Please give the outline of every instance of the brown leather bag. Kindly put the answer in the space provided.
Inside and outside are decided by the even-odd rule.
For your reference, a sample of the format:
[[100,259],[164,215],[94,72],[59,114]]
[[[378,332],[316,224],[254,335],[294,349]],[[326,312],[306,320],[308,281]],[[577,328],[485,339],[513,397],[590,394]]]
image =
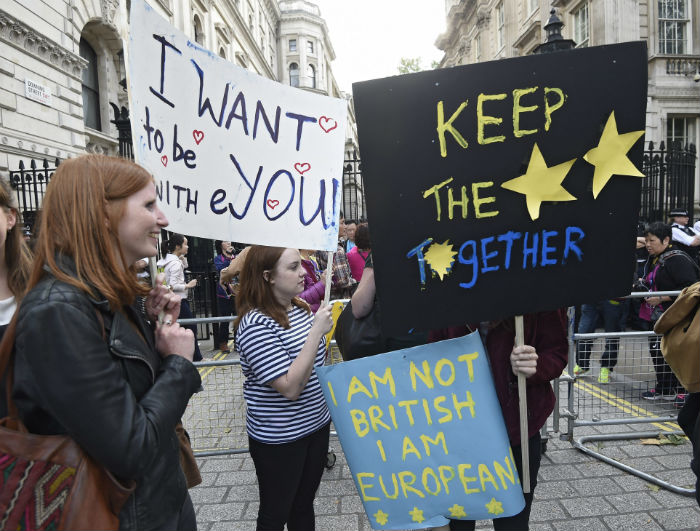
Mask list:
[[189,435],[180,421],[175,428],[176,434],[178,438],[180,449],[180,464],[186,479],[187,488],[189,489],[202,483],[202,479],[191,445]]
[[13,349],[17,314],[8,327],[0,347],[0,375],[5,374],[8,416],[0,421],[0,529],[65,530],[117,530],[119,526],[119,512],[137,485],[132,481],[124,484],[86,454],[72,438],[62,435],[38,435],[29,433],[19,418],[16,407],[11,398],[13,379]]

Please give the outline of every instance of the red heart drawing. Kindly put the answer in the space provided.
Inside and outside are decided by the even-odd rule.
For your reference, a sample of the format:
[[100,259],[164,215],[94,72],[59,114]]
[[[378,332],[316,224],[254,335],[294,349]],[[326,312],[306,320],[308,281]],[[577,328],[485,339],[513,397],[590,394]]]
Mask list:
[[296,163],[293,167],[302,175],[309,170],[310,170],[311,166],[309,163]]
[[269,199],[268,201],[267,199],[267,205],[274,210],[279,204],[279,201],[277,200],[273,200]]
[[164,155],[161,157],[161,161],[163,165],[167,167],[168,159],[166,155]]
[[192,133],[195,141],[198,146],[203,139],[204,137],[204,132],[199,130],[194,129]]
[[319,125],[325,133],[327,133],[337,128],[337,123],[334,119],[325,116],[321,116],[318,121]]

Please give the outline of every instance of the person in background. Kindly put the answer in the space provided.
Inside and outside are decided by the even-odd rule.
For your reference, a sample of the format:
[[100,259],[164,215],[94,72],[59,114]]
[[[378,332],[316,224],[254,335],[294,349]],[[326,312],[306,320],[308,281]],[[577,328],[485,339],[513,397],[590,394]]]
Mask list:
[[671,220],[672,235],[672,239],[675,248],[679,249],[687,253],[691,258],[697,262],[698,258],[698,251],[700,248],[700,234],[693,228],[688,225],[689,221],[689,216],[687,210],[681,209],[676,209],[669,212],[669,216]]
[[303,289],[305,272],[297,249],[252,246],[243,266],[238,301],[238,316],[234,324],[236,330],[235,343],[245,378],[244,394],[247,404],[246,422],[250,452],[257,474],[260,500],[256,529],[282,531],[286,523],[288,531],[311,531],[315,530],[314,498],[323,472],[328,450],[330,417],[315,369],[324,363],[326,347],[325,335],[332,327],[331,306],[323,306],[313,315],[308,306],[299,296]]
[[[583,334],[594,333],[599,319],[603,320],[606,333],[618,332],[622,331],[622,300],[611,299],[592,304],[583,304],[581,310],[581,317],[578,327],[578,333]],[[606,338],[604,352],[601,358],[601,366],[597,382],[605,384],[609,383],[610,375],[617,363],[620,338]],[[586,339],[578,341],[574,376],[581,376],[590,370],[590,355],[594,339]]]
[[[672,230],[670,225],[659,222],[654,222],[647,226],[645,238],[649,257],[645,265],[643,275],[638,282],[647,286],[650,292],[659,291],[678,291],[698,281],[698,266],[686,253],[676,248],[671,239]],[[686,400],[686,394],[661,353],[659,336],[653,335],[648,338],[650,355],[654,364],[656,376],[656,386],[641,394],[643,399],[650,400],[662,399],[672,401],[680,408]],[[668,296],[648,296],[640,308],[640,317],[647,322],[648,330],[652,330],[656,321],[665,310],[672,304],[674,299]]]
[[[346,239],[345,238],[346,231],[344,218],[341,211],[339,221],[338,244],[333,257],[333,271],[331,291],[331,298],[336,299],[340,299],[349,298],[352,294],[357,286],[357,282],[352,276],[350,268],[344,248]],[[320,270],[324,271],[327,270],[327,252],[317,252],[316,259]]]
[[[23,227],[15,200],[7,178],[4,174],[0,179],[0,340],[16,310],[18,304],[25,292],[32,264],[32,259],[24,236]],[[5,402],[4,392],[0,402]]]
[[[136,488],[119,514],[120,530],[147,529],[152,531],[197,530],[195,515],[181,466],[176,428],[190,398],[202,382],[192,362],[194,337],[176,322],[180,308],[178,297],[161,284],[149,289],[138,282],[133,264],[143,256],[156,256],[159,232],[169,223],[158,206],[154,180],[147,171],[127,159],[97,155],[86,155],[62,161],[48,185],[42,207],[29,290],[19,306],[15,342],[13,399],[23,422],[31,433],[42,435],[69,435],[94,460],[121,481],[135,481]],[[137,295],[147,296],[146,306],[149,322],[132,306]],[[157,320],[160,313],[165,314],[162,324]]]
[[367,223],[362,223],[357,228],[355,235],[355,246],[347,254],[347,258],[350,266],[352,277],[358,282],[362,281],[361,280],[367,258],[371,250],[371,246],[369,229]]
[[[182,259],[185,258],[188,251],[188,242],[186,237],[180,234],[172,233],[165,246],[167,253],[164,258],[157,262],[157,266],[162,269],[165,274],[165,284],[176,294],[181,298],[181,305],[179,314],[181,319],[190,319],[194,317],[188,301],[188,290],[194,288],[197,284],[197,280],[193,279],[185,284],[185,266]],[[186,328],[190,329],[194,335],[194,361],[200,361],[203,359],[196,339],[197,335],[197,329],[196,325],[187,325]]]
[[348,253],[355,245],[355,235],[357,224],[355,221],[350,219],[345,221],[346,235],[345,252]]
[[314,250],[300,250],[302,267],[305,271],[304,282],[304,288],[303,292],[299,294],[299,297],[308,303],[312,312],[316,313],[322,302],[325,294],[326,273],[319,270],[318,265],[314,258]]
[[[478,330],[488,356],[495,386],[519,475],[522,479],[522,456],[520,442],[520,423],[517,378],[522,373],[526,378],[528,439],[529,453],[530,493],[524,494],[526,505],[520,513],[510,517],[493,519],[494,530],[529,530],[529,520],[541,459],[541,441],[540,430],[553,410],[556,401],[551,382],[561,374],[568,361],[567,319],[565,310],[534,313],[524,316],[524,346],[515,347],[515,327],[513,318],[504,320],[431,331],[430,342],[457,337]],[[450,530],[475,530],[475,520],[450,520]]]
[[[217,316],[230,316],[235,315],[235,299],[229,283],[223,284],[220,281],[217,285]],[[218,240],[214,243],[218,253],[214,259],[214,264],[219,275],[223,269],[228,267],[234,258],[233,247],[230,241],[220,241]],[[215,337],[215,344],[218,349],[225,353],[230,353],[230,349],[228,345],[229,337],[229,322],[219,322]]]

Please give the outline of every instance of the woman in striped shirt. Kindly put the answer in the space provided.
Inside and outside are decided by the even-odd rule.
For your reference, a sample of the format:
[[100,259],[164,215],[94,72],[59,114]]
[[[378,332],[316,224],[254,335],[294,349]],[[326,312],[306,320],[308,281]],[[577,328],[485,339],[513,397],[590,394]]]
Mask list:
[[314,367],[323,365],[325,353],[325,335],[332,327],[331,307],[323,305],[315,315],[311,314],[308,304],[297,297],[304,289],[304,271],[298,249],[252,246],[241,271],[238,304],[239,315],[233,326],[237,328],[236,345],[245,379],[244,394],[247,404],[247,426],[250,453],[255,465],[259,486],[260,503],[257,521],[257,531],[282,530],[286,522],[288,531],[311,531],[315,529],[313,501],[322,476],[328,446],[330,418]]

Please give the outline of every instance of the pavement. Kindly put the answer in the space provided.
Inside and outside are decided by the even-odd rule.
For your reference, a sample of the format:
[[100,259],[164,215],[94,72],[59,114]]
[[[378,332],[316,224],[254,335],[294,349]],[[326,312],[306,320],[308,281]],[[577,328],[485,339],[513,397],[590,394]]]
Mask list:
[[[692,488],[695,478],[689,468],[691,449],[689,441],[663,437],[650,441],[653,437],[638,438],[636,432],[652,431],[667,434],[678,427],[671,422],[627,423],[614,425],[596,424],[602,419],[634,417],[638,418],[676,413],[671,402],[642,402],[638,393],[649,383],[639,377],[649,372],[648,365],[636,374],[633,367],[644,365],[641,361],[644,342],[623,340],[618,371],[608,387],[597,384],[594,367],[589,375],[571,384],[571,394],[567,382],[560,383],[562,401],[570,395],[571,401],[560,403],[559,409],[564,412],[575,408],[579,420],[592,419],[591,425],[571,427],[562,416],[556,430],[551,417],[547,429],[548,442],[540,470],[530,522],[530,530],[698,530],[700,511],[694,497],[675,493],[584,453],[573,446],[567,431],[571,430],[574,436],[622,434],[633,438],[597,441],[584,445],[592,450],[681,488]],[[203,457],[198,459],[204,483],[190,491],[195,506],[199,531],[221,531],[254,530],[258,506],[257,482],[252,461],[247,453],[233,455]],[[205,438],[207,448],[244,447],[246,443],[240,378],[220,380],[211,373],[206,373],[203,386],[213,394],[199,398],[203,405],[193,404],[185,425],[193,436],[193,444],[197,450]],[[371,529],[338,439],[331,436],[331,446],[337,458],[336,465],[325,471],[315,502],[317,531],[365,531]],[[224,416],[228,419],[222,436],[213,436],[207,422],[199,423],[204,410],[221,424]],[[201,342],[206,358],[223,358],[218,351],[207,352],[207,343]],[[476,529],[492,529],[490,521],[479,521]],[[222,406],[211,415],[213,401]],[[227,436],[238,433],[230,442],[223,439]]]

